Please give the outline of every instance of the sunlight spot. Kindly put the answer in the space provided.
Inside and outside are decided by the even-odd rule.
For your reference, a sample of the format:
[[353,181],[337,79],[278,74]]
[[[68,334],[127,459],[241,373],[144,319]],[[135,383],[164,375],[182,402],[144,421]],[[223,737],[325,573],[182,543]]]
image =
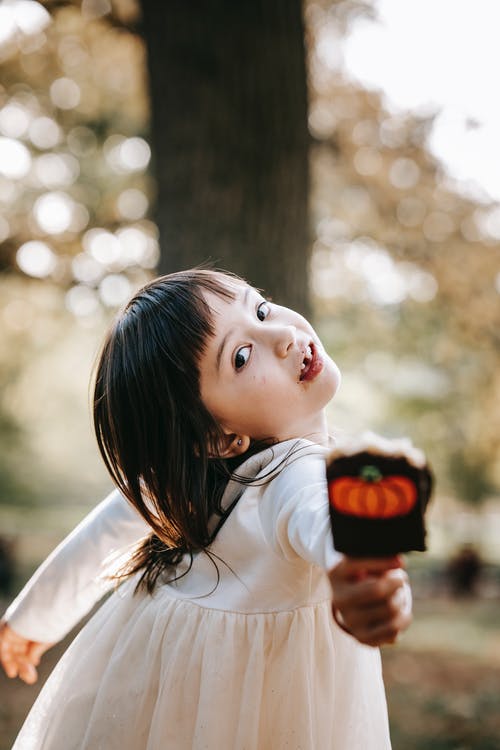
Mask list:
[[35,119],[31,124],[29,128],[29,135],[30,139],[35,146],[41,149],[48,149],[53,147],[61,140],[61,130],[57,123],[52,119],[46,116],[42,116]]
[[37,34],[47,27],[51,22],[51,18],[50,14],[40,3],[33,0],[17,0],[9,4],[14,13],[15,22],[20,30],[26,35]]
[[46,244],[40,241],[29,241],[21,246],[16,253],[16,260],[19,267],[23,272],[33,277],[40,278],[45,278],[54,270],[57,264],[57,259],[51,248]]
[[4,137],[0,137],[0,173],[8,178],[19,179],[26,176],[30,170],[32,161],[31,156],[25,145],[14,139]]
[[109,266],[119,261],[121,252],[121,246],[116,236],[112,233],[101,228],[92,228],[87,231],[83,238],[83,246],[88,253],[97,261],[104,266]]
[[105,277],[101,282],[99,286],[99,294],[104,304],[109,307],[115,307],[121,305],[130,297],[132,290],[130,281],[124,276],[120,274],[112,274]]
[[81,96],[80,87],[70,78],[63,77],[55,80],[50,87],[50,97],[55,106],[61,109],[67,110],[75,108],[79,104]]
[[126,172],[143,171],[149,163],[151,152],[148,143],[143,139],[139,137],[126,138],[119,135],[113,135],[108,138],[103,146],[106,159],[113,169],[118,172]]
[[74,183],[79,174],[79,163],[77,159],[71,155],[65,154],[48,153],[40,156],[35,160],[35,174],[43,185],[50,188],[62,186],[68,186]]
[[67,231],[70,227],[73,215],[74,205],[74,201],[66,193],[58,192],[50,192],[39,197],[35,203],[33,210],[34,216],[40,228],[45,232],[49,234],[58,234]]
[[122,217],[129,220],[136,220],[144,217],[148,210],[149,204],[148,198],[142,190],[131,188],[120,193],[117,200],[117,208],[120,215]]
[[88,284],[96,284],[103,276],[105,272],[102,264],[86,253],[80,253],[72,259],[72,270],[75,280]]
[[5,105],[0,111],[0,131],[6,136],[13,138],[17,138],[23,136],[28,130],[30,122],[30,113],[23,106],[16,102],[12,101]]
[[17,26],[12,6],[3,3],[0,7],[0,44],[4,44],[10,40],[16,34]]

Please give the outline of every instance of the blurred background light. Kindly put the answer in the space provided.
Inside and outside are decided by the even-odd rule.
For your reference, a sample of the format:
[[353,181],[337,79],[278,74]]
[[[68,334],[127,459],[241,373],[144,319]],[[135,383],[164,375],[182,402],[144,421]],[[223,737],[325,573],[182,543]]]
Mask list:
[[110,274],[103,279],[99,285],[99,295],[104,304],[109,307],[116,307],[124,304],[131,295],[132,291],[132,286],[129,280],[126,276],[119,274]]
[[44,278],[50,275],[56,267],[57,263],[57,259],[53,251],[46,243],[39,241],[30,241],[23,244],[18,250],[16,254],[16,260],[19,267],[23,272],[33,277],[40,278]]
[[59,234],[68,230],[71,224],[75,204],[72,198],[65,193],[56,191],[43,194],[37,199],[33,208],[33,213],[39,227],[48,234]]
[[60,127],[54,120],[46,116],[42,116],[34,119],[29,128],[29,135],[30,139],[35,146],[40,149],[49,149],[58,144],[62,136]]
[[14,138],[22,137],[28,130],[31,119],[31,114],[19,103],[12,101],[5,105],[0,111],[0,131],[6,136]]
[[6,177],[16,179],[24,178],[30,170],[32,161],[30,153],[24,144],[12,138],[0,137],[0,173]]
[[78,176],[80,171],[79,163],[77,159],[69,154],[48,153],[40,156],[35,160],[34,170],[37,177],[44,186],[50,188],[64,186],[68,186],[74,183]]
[[47,10],[39,3],[32,0],[4,0],[0,5],[0,44],[8,42],[19,32],[28,35],[33,35],[39,33],[51,23],[51,17]]
[[95,284],[99,282],[103,276],[105,272],[104,266],[86,253],[80,253],[74,257],[71,264],[73,275],[75,280],[87,284]]
[[117,208],[119,213],[122,218],[130,220],[136,220],[144,217],[148,210],[149,202],[146,195],[141,190],[133,188],[129,188],[120,193],[117,200]]
[[84,249],[99,263],[105,266],[110,266],[119,261],[121,252],[121,246],[116,236],[112,233],[101,228],[92,228],[85,233],[82,240]]
[[151,154],[149,146],[145,140],[139,137],[126,138],[126,137],[116,134],[109,137],[105,142],[103,147],[106,159],[112,168],[118,172],[135,172],[144,171],[149,163]]
[[40,3],[33,0],[4,0],[4,3],[11,11],[18,27],[26,35],[36,34],[45,29],[51,22],[51,17],[48,11]]
[[50,87],[50,96],[54,105],[60,109],[68,110],[73,109],[78,106],[81,96],[80,87],[72,79],[65,77],[54,80]]
[[356,151],[353,162],[356,170],[359,174],[366,176],[375,175],[382,168],[382,159],[379,151],[371,147],[365,146]]

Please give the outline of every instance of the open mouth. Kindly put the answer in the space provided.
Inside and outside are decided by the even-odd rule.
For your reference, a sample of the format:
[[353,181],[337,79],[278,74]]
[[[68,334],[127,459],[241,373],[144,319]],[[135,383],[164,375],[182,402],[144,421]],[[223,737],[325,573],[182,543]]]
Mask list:
[[323,368],[323,361],[313,342],[310,342],[306,348],[303,360],[301,366],[300,381],[308,381],[312,380],[320,373]]

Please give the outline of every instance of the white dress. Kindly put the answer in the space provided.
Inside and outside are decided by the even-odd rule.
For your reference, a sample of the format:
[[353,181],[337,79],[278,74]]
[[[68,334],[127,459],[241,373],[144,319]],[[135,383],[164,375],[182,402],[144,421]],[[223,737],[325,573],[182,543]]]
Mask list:
[[[211,558],[205,553],[196,554],[191,570],[175,583],[159,585],[153,595],[134,593],[135,579],[130,579],[113,593],[78,635],[49,678],[17,738],[14,750],[389,750],[390,742],[379,650],[361,645],[335,625],[331,616],[329,583],[325,572],[339,560],[331,541],[323,450],[305,441],[287,441],[256,455],[240,467],[239,473],[257,480],[249,487],[230,481],[222,502],[227,507],[242,493],[211,547]],[[95,575],[97,567],[84,547],[91,544],[101,561],[105,550],[139,539],[148,529],[118,493],[114,493],[64,542],[6,613],[12,627],[31,639],[46,640],[61,638],[102,593]],[[272,480],[258,481],[279,468]]]

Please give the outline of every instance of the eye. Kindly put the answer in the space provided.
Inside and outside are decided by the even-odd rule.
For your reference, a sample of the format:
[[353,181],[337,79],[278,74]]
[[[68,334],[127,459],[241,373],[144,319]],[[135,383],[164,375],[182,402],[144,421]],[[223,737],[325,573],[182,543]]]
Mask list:
[[237,350],[234,360],[234,366],[236,370],[242,369],[247,363],[249,359],[251,350],[251,346],[244,346]]
[[257,316],[260,321],[264,321],[268,316],[270,313],[270,306],[268,302],[264,301],[259,304],[259,305],[256,312]]

